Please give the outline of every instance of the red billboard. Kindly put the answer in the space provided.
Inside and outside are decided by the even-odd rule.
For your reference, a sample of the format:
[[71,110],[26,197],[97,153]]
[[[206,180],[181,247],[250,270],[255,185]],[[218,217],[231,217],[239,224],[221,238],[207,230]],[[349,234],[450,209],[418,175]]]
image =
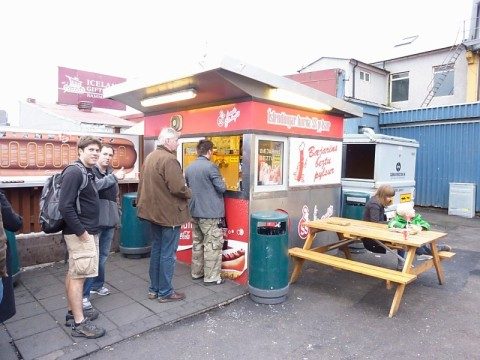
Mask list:
[[93,107],[104,108],[118,110],[126,110],[126,105],[122,103],[112,100],[103,98],[103,89],[113,85],[125,82],[127,79],[118,77],[100,74],[62,67],[58,67],[58,104],[76,105],[81,101],[87,101],[92,102]]

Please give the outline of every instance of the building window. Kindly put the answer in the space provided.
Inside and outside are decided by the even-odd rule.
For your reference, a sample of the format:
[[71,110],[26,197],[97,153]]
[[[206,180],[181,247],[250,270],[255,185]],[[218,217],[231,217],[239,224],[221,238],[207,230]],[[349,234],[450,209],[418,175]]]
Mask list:
[[366,82],[370,82],[370,73],[362,71],[360,71],[360,80],[362,80]]
[[433,67],[434,81],[434,88],[436,89],[434,95],[436,97],[441,96],[454,95],[454,64],[447,64],[445,65],[437,66]]
[[409,72],[401,72],[403,73],[391,74],[391,90],[392,88],[391,100],[392,102],[407,101],[409,97]]

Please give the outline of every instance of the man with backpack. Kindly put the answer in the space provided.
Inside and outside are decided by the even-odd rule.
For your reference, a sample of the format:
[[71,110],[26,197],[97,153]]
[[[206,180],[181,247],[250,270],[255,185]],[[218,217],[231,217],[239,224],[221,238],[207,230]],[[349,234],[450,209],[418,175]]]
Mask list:
[[[72,330],[71,335],[75,337],[85,337],[91,340],[105,335],[105,330],[94,325],[90,322],[98,317],[98,312],[93,309],[84,310],[82,304],[83,285],[86,277],[94,277],[98,275],[98,237],[100,212],[98,191],[95,182],[92,167],[97,163],[102,143],[95,137],[88,135],[79,138],[77,145],[79,158],[76,162],[86,169],[88,178],[88,183],[85,188],[80,191],[84,177],[81,169],[77,166],[70,166],[65,169],[62,175],[62,189],[59,201],[59,208],[65,223],[63,233],[69,256],[69,267],[65,281],[68,311],[66,317],[66,324],[71,324]],[[77,208],[77,196],[79,201],[79,208]]]

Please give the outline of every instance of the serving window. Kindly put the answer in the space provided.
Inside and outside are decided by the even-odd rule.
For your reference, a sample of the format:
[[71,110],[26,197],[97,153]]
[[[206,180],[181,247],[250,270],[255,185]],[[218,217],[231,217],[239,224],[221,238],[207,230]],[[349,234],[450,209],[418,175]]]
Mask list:
[[255,155],[254,162],[255,166],[254,185],[254,191],[258,192],[269,191],[278,191],[287,189],[287,164],[288,144],[286,138],[267,136],[257,136],[255,143]]

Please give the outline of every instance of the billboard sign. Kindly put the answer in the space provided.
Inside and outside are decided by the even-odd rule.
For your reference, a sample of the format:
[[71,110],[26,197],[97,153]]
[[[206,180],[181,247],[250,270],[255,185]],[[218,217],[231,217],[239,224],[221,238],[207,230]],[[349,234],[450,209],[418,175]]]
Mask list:
[[93,107],[103,108],[117,110],[126,110],[126,105],[122,103],[109,99],[103,99],[103,89],[126,81],[126,79],[112,76],[72,69],[62,67],[58,67],[58,104],[76,105],[81,101],[87,101],[92,102]]

